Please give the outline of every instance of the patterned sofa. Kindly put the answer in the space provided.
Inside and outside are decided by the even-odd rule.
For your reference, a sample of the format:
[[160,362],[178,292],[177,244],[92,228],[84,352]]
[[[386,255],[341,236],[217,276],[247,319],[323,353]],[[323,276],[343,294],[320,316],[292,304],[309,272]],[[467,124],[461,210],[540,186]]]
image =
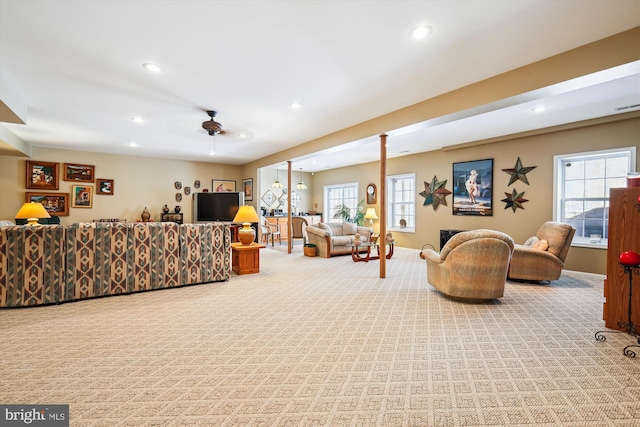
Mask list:
[[230,274],[230,228],[223,223],[189,224],[179,225],[172,222],[160,223],[82,223],[65,226],[57,225],[0,227],[0,307],[30,306],[57,303],[109,295],[122,294],[201,283],[229,280]]

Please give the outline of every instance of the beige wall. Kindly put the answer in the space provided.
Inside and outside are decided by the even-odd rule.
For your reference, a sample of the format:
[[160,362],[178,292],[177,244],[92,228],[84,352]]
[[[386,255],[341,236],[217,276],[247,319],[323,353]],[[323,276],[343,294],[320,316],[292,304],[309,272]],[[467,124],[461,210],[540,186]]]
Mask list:
[[[95,165],[96,178],[115,179],[114,196],[94,195],[92,208],[70,208],[70,216],[61,217],[61,224],[68,224],[102,218],[122,218],[128,221],[136,221],[145,207],[151,212],[153,220],[159,221],[162,206],[166,204],[173,210],[174,206],[180,205],[186,222],[192,222],[192,196],[184,196],[184,187],[189,186],[194,190],[193,185],[196,179],[201,181],[201,190],[205,188],[211,189],[213,179],[236,180],[237,191],[242,191],[241,167],[237,166],[207,163],[137,157],[34,147],[31,158],[6,156],[0,156],[0,219],[13,219],[25,199],[25,191],[37,191],[25,189],[25,159],[53,162],[60,162],[61,172],[63,163],[74,163]],[[73,182],[61,180],[58,192],[70,193]],[[176,202],[175,180],[182,183],[182,202]]]
[[[635,118],[573,129],[559,131],[446,151],[442,150],[387,160],[387,175],[416,172],[418,193],[424,190],[424,182],[430,183],[434,175],[441,181],[447,180],[446,188],[452,191],[452,163],[490,158],[494,160],[493,200],[494,214],[490,217],[466,216],[453,216],[452,211],[452,196],[447,196],[447,206],[441,206],[435,212],[432,205],[423,206],[424,198],[418,195],[416,201],[416,233],[394,232],[398,246],[418,249],[429,243],[439,250],[439,229],[464,229],[487,228],[502,231],[512,236],[517,243],[522,243],[530,236],[534,234],[542,223],[553,219],[553,155],[622,147],[637,146],[640,139],[640,119],[636,113]],[[323,185],[359,182],[360,199],[365,198],[365,186],[371,182],[379,186],[379,161],[356,166],[316,173],[313,182],[314,203],[322,207]],[[572,270],[603,274],[606,270],[606,250],[576,247],[572,247],[565,267]],[[529,186],[519,180],[508,186],[510,176],[501,169],[513,168],[519,156],[524,166],[537,166],[527,174]],[[530,200],[523,204],[524,209],[504,209],[505,192],[511,193],[514,188],[519,192],[524,192],[524,198]],[[374,228],[379,230],[379,224],[376,220]],[[394,140],[388,139],[388,145],[392,145]],[[378,203],[375,210],[381,211]]]

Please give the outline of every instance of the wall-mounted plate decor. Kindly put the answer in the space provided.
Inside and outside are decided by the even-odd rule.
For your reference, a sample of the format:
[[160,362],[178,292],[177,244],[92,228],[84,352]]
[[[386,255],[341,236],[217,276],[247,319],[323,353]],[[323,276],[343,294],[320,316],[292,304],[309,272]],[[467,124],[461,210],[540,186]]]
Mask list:
[[175,189],[180,190],[182,187],[182,183],[180,181],[176,181],[174,184]]
[[184,188],[184,193],[185,195],[189,195],[191,192],[191,188],[187,186],[187,187]]
[[199,189],[200,188],[200,184],[201,184],[199,180],[196,180],[194,183],[194,187],[195,189]]
[[176,194],[175,198],[177,202],[183,201],[182,200],[182,193],[176,193]]

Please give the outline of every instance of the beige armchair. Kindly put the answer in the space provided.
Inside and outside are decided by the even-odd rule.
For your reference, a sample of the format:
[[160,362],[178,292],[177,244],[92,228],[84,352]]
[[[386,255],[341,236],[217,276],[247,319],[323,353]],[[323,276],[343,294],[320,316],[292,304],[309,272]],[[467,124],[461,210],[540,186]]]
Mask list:
[[542,281],[547,282],[559,278],[576,230],[569,224],[548,221],[544,223],[537,232],[535,236],[530,237],[523,245],[515,245],[514,252],[510,262],[508,277],[512,279],[531,281]]
[[440,253],[428,248],[421,251],[427,263],[427,280],[430,285],[449,297],[466,300],[487,300],[503,297],[509,263],[514,247],[514,243],[510,236],[504,233],[492,230],[481,229],[457,233],[445,244]]

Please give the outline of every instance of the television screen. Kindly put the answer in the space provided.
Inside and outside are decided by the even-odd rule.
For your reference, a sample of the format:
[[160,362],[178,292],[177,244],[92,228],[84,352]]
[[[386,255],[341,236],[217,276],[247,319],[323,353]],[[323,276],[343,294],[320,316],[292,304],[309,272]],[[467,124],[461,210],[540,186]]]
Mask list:
[[240,206],[244,204],[244,192],[210,192],[208,193],[195,193],[193,210],[194,218],[193,223],[206,222],[232,222]]

